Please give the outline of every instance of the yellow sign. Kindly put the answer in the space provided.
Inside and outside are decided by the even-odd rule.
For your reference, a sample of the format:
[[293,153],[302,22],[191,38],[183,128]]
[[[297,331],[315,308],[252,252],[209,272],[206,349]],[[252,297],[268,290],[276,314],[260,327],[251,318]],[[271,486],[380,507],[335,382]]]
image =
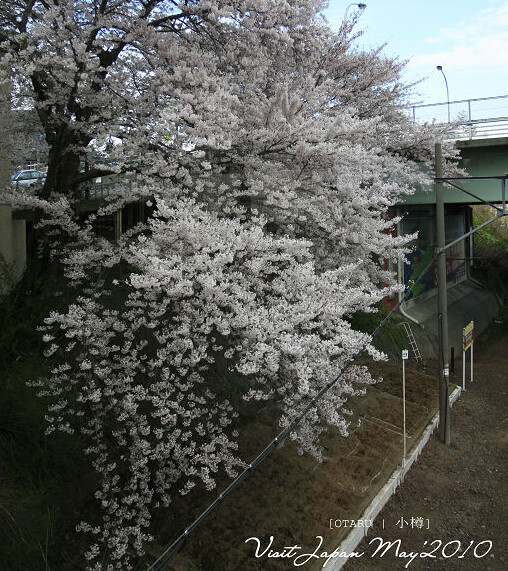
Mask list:
[[474,342],[474,323],[472,320],[463,330],[463,339],[464,351],[467,351],[471,346]]

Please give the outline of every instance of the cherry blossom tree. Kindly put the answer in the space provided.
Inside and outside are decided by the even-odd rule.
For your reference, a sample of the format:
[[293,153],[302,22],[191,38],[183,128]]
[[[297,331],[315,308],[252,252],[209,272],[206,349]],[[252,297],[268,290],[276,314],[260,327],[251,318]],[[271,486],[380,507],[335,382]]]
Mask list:
[[[96,496],[104,515],[96,521],[82,522],[79,527],[93,538],[86,556],[92,568],[127,569],[151,538],[150,515],[156,506],[169,506],[173,493],[186,493],[199,482],[211,489],[219,469],[232,476],[243,461],[236,453],[235,413],[242,404],[231,396],[238,393],[247,401],[268,401],[279,408],[281,426],[288,426],[305,404],[362,349],[381,359],[367,335],[353,330],[348,318],[357,311],[370,311],[383,296],[397,289],[394,276],[382,270],[382,258],[395,262],[403,256],[406,240],[392,236],[386,212],[399,196],[427,180],[422,166],[430,162],[436,129],[414,125],[403,111],[410,90],[399,79],[403,64],[384,56],[381,50],[363,52],[349,42],[347,34],[333,32],[320,15],[324,3],[314,0],[202,0],[190,1],[35,0],[4,2],[0,8],[3,69],[13,74],[14,101],[33,103],[44,129],[49,150],[48,173],[44,189],[15,197],[41,213],[41,224],[54,240],[53,253],[78,293],[66,310],[49,315],[43,328],[48,357],[55,363],[51,377],[35,382],[52,401],[48,415],[48,429],[82,434],[101,484]],[[348,434],[346,400],[373,380],[366,369],[353,367],[346,372],[292,434],[302,450],[320,457],[318,436],[329,424]],[[113,242],[100,237],[95,230],[96,219],[141,198],[154,210],[152,216]],[[101,174],[115,173],[131,180],[93,214],[79,216],[80,187]]]

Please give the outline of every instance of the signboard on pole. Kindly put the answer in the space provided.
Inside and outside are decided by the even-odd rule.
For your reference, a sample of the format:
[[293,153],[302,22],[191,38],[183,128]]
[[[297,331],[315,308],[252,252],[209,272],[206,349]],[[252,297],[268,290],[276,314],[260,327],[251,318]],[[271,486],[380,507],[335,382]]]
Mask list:
[[474,341],[474,323],[472,320],[463,330],[463,345],[464,349],[462,350],[466,351],[470,348]]
[[474,380],[473,379],[473,357],[474,335],[474,322],[472,321],[463,328],[463,352],[462,356],[463,370],[463,380],[462,387],[465,391],[466,361],[466,352],[470,349],[471,353],[470,376],[470,381]]

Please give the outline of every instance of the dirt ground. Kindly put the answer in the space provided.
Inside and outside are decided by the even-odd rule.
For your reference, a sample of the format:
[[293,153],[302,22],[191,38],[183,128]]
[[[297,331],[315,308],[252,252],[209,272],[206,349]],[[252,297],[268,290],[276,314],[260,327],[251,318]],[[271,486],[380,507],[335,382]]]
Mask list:
[[508,480],[507,476],[508,444],[508,327],[499,323],[494,325],[487,340],[479,345],[476,354],[474,381],[460,397],[451,412],[451,444],[448,448],[438,440],[437,435],[429,442],[396,494],[377,518],[374,527],[356,551],[366,553],[363,557],[347,562],[343,571],[363,571],[368,569],[393,570],[406,568],[410,558],[392,556],[396,545],[381,558],[382,550],[372,557],[380,542],[374,537],[380,537],[385,541],[401,540],[399,552],[428,552],[435,548],[436,558],[418,556],[407,568],[415,570],[508,570]]
[[[313,458],[298,455],[294,447],[287,443],[268,457],[247,480],[196,528],[169,568],[178,571],[206,570],[215,571],[307,568],[319,570],[326,559],[302,555],[334,551],[349,530],[344,520],[358,520],[375,495],[402,459],[402,387],[400,362],[383,366],[384,380],[354,405],[355,415],[364,421],[347,439],[331,431],[324,440],[326,460],[319,465]],[[508,569],[507,534],[507,402],[506,373],[508,361],[508,328],[507,323],[494,325],[488,340],[475,344],[475,379],[451,410],[451,444],[448,448],[434,435],[396,493],[376,520],[366,539],[356,550],[365,554],[346,563],[345,571],[413,569],[424,570]],[[435,366],[427,368],[409,366],[406,373],[408,448],[412,447],[437,410],[437,384]],[[176,528],[183,530],[218,495],[217,491],[196,497],[189,505],[190,496],[175,502],[172,522],[159,521],[162,537],[174,539]],[[244,458],[251,459],[278,433],[274,415],[268,412],[245,429],[252,435],[242,452]],[[392,541],[400,539],[399,557],[394,557],[395,545],[383,557],[379,552],[373,556],[377,543],[367,544],[376,537]],[[411,561],[402,554],[431,552],[434,547],[437,557],[418,557]],[[455,382],[461,382],[461,367],[459,362]]]

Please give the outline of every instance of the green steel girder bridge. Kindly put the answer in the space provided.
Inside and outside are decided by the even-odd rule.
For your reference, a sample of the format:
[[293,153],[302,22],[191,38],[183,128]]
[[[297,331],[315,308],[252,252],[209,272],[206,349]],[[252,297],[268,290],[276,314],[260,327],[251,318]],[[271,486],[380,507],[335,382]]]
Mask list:
[[[405,197],[397,206],[397,213],[404,216],[397,230],[403,234],[419,231],[419,237],[404,266],[398,269],[400,283],[407,284],[434,255],[446,252],[446,281],[448,285],[450,323],[449,341],[450,347],[460,347],[463,324],[474,319],[476,331],[481,331],[499,311],[496,295],[470,280],[472,266],[476,265],[473,234],[482,227],[505,217],[508,213],[506,206],[506,180],[508,176],[508,95],[496,97],[446,102],[437,104],[414,106],[408,110],[416,122],[447,124],[450,119],[447,138],[455,141],[466,175],[461,177],[436,176],[428,188],[419,188],[413,195]],[[414,296],[402,304],[401,311],[408,319],[423,325],[427,331],[439,337],[437,321],[437,264],[433,263]],[[437,212],[436,195],[438,186],[444,212],[445,246],[437,246]],[[492,207],[492,217],[479,226],[474,227],[471,206],[486,204]]]
[[[501,205],[500,211],[506,211],[503,189],[508,171],[508,95],[480,98],[414,106],[410,108],[413,119],[420,123],[447,123],[450,116],[450,129],[446,138],[455,140],[461,156],[461,166],[468,171],[469,178],[450,180],[446,186],[444,199],[447,204],[475,204],[488,203],[492,205]],[[436,204],[435,189],[431,188],[419,191],[404,199],[404,204],[411,205]]]

